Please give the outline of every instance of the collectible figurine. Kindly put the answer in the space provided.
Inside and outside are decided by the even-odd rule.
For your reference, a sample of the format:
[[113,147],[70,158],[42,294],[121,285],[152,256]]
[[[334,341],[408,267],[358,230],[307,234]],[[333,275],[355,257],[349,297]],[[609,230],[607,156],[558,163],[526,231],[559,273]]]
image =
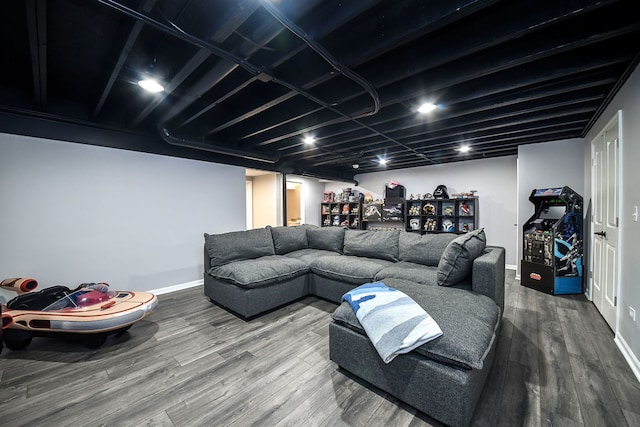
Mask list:
[[347,204],[343,205],[342,213],[344,214],[348,214],[349,212],[349,206],[350,205]]
[[372,193],[366,193],[364,199],[364,203],[371,203],[373,202],[373,198],[371,194]]
[[429,203],[428,203],[424,205],[423,210],[424,214],[429,215],[434,215],[435,213],[435,207],[433,204]]
[[431,218],[430,218],[425,221],[424,229],[427,231],[435,231],[436,229],[437,224],[435,219]]
[[471,212],[469,207],[466,202],[467,201],[464,201],[460,203],[460,214],[463,215],[471,215]]

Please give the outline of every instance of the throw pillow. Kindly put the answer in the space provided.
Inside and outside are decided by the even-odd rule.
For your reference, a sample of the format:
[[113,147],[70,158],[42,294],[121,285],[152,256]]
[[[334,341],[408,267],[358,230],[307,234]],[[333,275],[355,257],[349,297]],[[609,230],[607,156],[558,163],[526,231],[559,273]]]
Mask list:
[[478,229],[460,236],[451,241],[447,246],[444,251],[438,265],[438,285],[443,286],[450,286],[459,282],[471,274],[474,259],[482,253],[486,246],[486,237],[483,229]]

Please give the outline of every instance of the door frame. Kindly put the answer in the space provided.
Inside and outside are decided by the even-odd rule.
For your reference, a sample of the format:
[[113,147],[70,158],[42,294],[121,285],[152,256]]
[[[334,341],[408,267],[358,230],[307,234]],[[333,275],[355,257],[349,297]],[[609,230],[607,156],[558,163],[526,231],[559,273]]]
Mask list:
[[[590,193],[590,197],[593,202],[594,198],[595,186],[595,177],[593,173],[593,168],[595,159],[593,145],[596,140],[603,137],[605,133],[615,125],[617,126],[617,137],[618,143],[617,158],[618,169],[616,178],[618,182],[617,195],[617,209],[618,215],[620,215],[621,197],[623,193],[622,184],[622,164],[621,162],[623,149],[622,132],[622,110],[617,110],[614,115],[589,143],[590,157],[590,178],[591,184]],[[589,255],[589,274],[587,298],[593,302],[593,279],[594,255],[595,251],[593,249],[595,242],[593,212],[594,208],[592,204],[592,213],[589,219],[590,232],[589,241],[590,248]],[[624,305],[622,301],[618,299],[620,288],[620,280],[621,268],[620,257],[616,256],[614,294],[616,300],[614,325],[609,325],[616,336],[621,313],[620,307]],[[619,251],[621,240],[621,228],[620,223],[617,228],[617,243]]]

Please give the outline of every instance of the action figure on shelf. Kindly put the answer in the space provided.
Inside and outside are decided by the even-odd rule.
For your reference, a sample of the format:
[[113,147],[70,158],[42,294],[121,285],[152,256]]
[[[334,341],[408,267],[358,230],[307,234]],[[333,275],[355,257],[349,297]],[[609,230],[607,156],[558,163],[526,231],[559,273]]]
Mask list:
[[437,226],[437,223],[435,219],[431,218],[430,218],[426,220],[425,223],[424,227],[425,231],[435,231]]
[[460,203],[460,214],[463,215],[471,215],[471,211],[469,207],[466,202],[467,201],[464,201]]
[[435,207],[433,204],[429,203],[428,203],[424,205],[423,210],[424,214],[429,215],[434,215],[435,213]]

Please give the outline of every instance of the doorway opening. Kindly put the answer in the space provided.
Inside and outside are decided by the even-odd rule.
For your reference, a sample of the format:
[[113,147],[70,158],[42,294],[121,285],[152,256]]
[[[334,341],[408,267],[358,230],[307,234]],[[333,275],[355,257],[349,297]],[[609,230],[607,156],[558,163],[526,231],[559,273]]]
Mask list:
[[292,226],[301,225],[303,222],[302,191],[302,182],[286,181],[286,209],[285,211],[287,226]]

